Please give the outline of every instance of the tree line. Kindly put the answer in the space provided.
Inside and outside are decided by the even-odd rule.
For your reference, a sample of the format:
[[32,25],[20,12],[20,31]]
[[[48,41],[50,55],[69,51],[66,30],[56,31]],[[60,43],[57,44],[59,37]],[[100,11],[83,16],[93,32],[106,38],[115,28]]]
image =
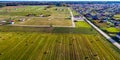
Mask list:
[[13,6],[26,5],[50,5],[63,6],[70,6],[64,2],[58,2],[50,1],[52,2],[47,2],[43,1],[45,2],[32,1],[14,1],[10,2],[6,1],[8,2],[0,2],[0,6],[2,7],[3,6]]

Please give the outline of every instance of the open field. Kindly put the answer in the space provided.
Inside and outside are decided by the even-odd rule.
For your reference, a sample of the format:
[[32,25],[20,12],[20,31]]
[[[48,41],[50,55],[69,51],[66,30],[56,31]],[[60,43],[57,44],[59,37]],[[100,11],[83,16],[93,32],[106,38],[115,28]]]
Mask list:
[[106,31],[106,32],[115,34],[119,32],[120,32],[120,29],[115,27],[111,27],[106,23],[99,23],[99,21],[95,20],[97,21],[93,21],[98,27],[99,25],[99,28]]
[[70,19],[60,18],[49,18],[51,17],[46,18],[34,17],[28,17],[31,19],[24,22],[20,23],[17,24],[24,25],[49,25],[62,26],[71,26],[71,20]]
[[[0,8],[0,20],[7,20],[5,21],[14,20],[15,22],[15,24],[20,25],[48,25],[63,26],[70,26],[72,25],[70,17],[70,13],[67,7],[58,7],[54,6],[50,7],[44,6],[12,6],[14,7],[10,6],[8,7],[6,7]],[[20,20],[25,20],[22,22],[18,21]]]
[[[114,46],[104,38],[98,33],[94,30],[90,30],[93,29],[87,23],[83,22],[76,22],[76,28],[52,28],[54,27],[48,28],[35,28],[27,27],[14,27],[4,26],[0,26],[0,60],[120,60],[120,51]],[[86,32],[86,33],[83,32],[87,31]],[[82,25],[83,24],[85,25]]]
[[117,14],[116,16],[115,14],[113,18],[117,20],[120,20],[120,14]]
[[91,28],[91,26],[84,21],[80,21],[82,22],[76,22],[75,21],[76,25],[77,28],[82,27]]

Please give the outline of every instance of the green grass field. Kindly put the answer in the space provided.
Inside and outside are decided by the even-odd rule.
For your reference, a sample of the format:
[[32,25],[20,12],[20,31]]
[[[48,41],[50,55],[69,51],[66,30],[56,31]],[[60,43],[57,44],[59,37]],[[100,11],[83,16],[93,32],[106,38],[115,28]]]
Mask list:
[[[0,26],[0,60],[120,60],[120,50],[119,50],[114,46],[98,33],[94,30],[90,30],[93,29],[87,23],[83,22],[76,22],[76,28],[42,28],[20,27],[16,27],[4,26]],[[82,25],[83,24],[85,25]]]
[[[8,20],[6,21],[10,20],[14,20],[15,22],[15,24],[24,25],[48,25],[63,26],[70,26],[72,25],[71,21],[70,17],[71,19],[70,15],[70,11],[69,13],[68,7],[58,7],[54,6],[50,8],[45,8],[48,6],[10,6],[6,7],[0,8],[0,21],[3,20]],[[26,21],[22,22],[17,21],[21,19],[23,19]]]
[[119,20],[120,20],[120,14],[117,14],[113,16],[114,19]]
[[104,22],[105,23],[99,23],[99,21],[97,20],[92,21],[98,26],[99,26],[100,29],[104,30],[108,33],[115,34],[119,32],[120,32],[120,29],[115,27],[113,27],[108,24]]
[[24,21],[26,22],[18,23],[20,25],[48,25],[61,26],[71,26],[71,20],[70,19],[62,18],[53,18],[49,17],[47,18],[33,17],[29,17],[30,20]]

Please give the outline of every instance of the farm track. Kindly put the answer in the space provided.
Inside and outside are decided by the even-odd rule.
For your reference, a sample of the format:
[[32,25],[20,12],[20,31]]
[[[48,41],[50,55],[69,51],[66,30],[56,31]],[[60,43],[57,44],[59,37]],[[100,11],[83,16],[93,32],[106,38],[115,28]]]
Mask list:
[[70,13],[72,22],[72,27],[75,27],[74,18],[73,14],[70,8],[67,9],[71,12]]

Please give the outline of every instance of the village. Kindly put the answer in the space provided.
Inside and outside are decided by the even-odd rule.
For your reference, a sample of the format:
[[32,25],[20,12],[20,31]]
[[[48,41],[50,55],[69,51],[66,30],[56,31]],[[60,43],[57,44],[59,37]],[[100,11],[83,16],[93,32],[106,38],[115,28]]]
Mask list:
[[[80,14],[84,16],[93,23],[97,26],[102,30],[109,34],[111,36],[115,36],[119,38],[120,38],[120,33],[119,35],[120,29],[120,4],[115,3],[117,4],[112,3],[114,4],[74,4],[72,5],[74,10],[75,10]],[[120,40],[119,41],[120,43]]]
[[[73,9],[75,10],[86,17],[91,20],[100,20],[100,22],[104,22],[109,23],[109,24],[115,26],[116,28],[119,24],[120,26],[120,19],[118,19],[114,18],[115,15],[120,14],[120,4],[75,4],[77,5],[72,5],[74,6]],[[120,18],[119,16],[118,18]]]

